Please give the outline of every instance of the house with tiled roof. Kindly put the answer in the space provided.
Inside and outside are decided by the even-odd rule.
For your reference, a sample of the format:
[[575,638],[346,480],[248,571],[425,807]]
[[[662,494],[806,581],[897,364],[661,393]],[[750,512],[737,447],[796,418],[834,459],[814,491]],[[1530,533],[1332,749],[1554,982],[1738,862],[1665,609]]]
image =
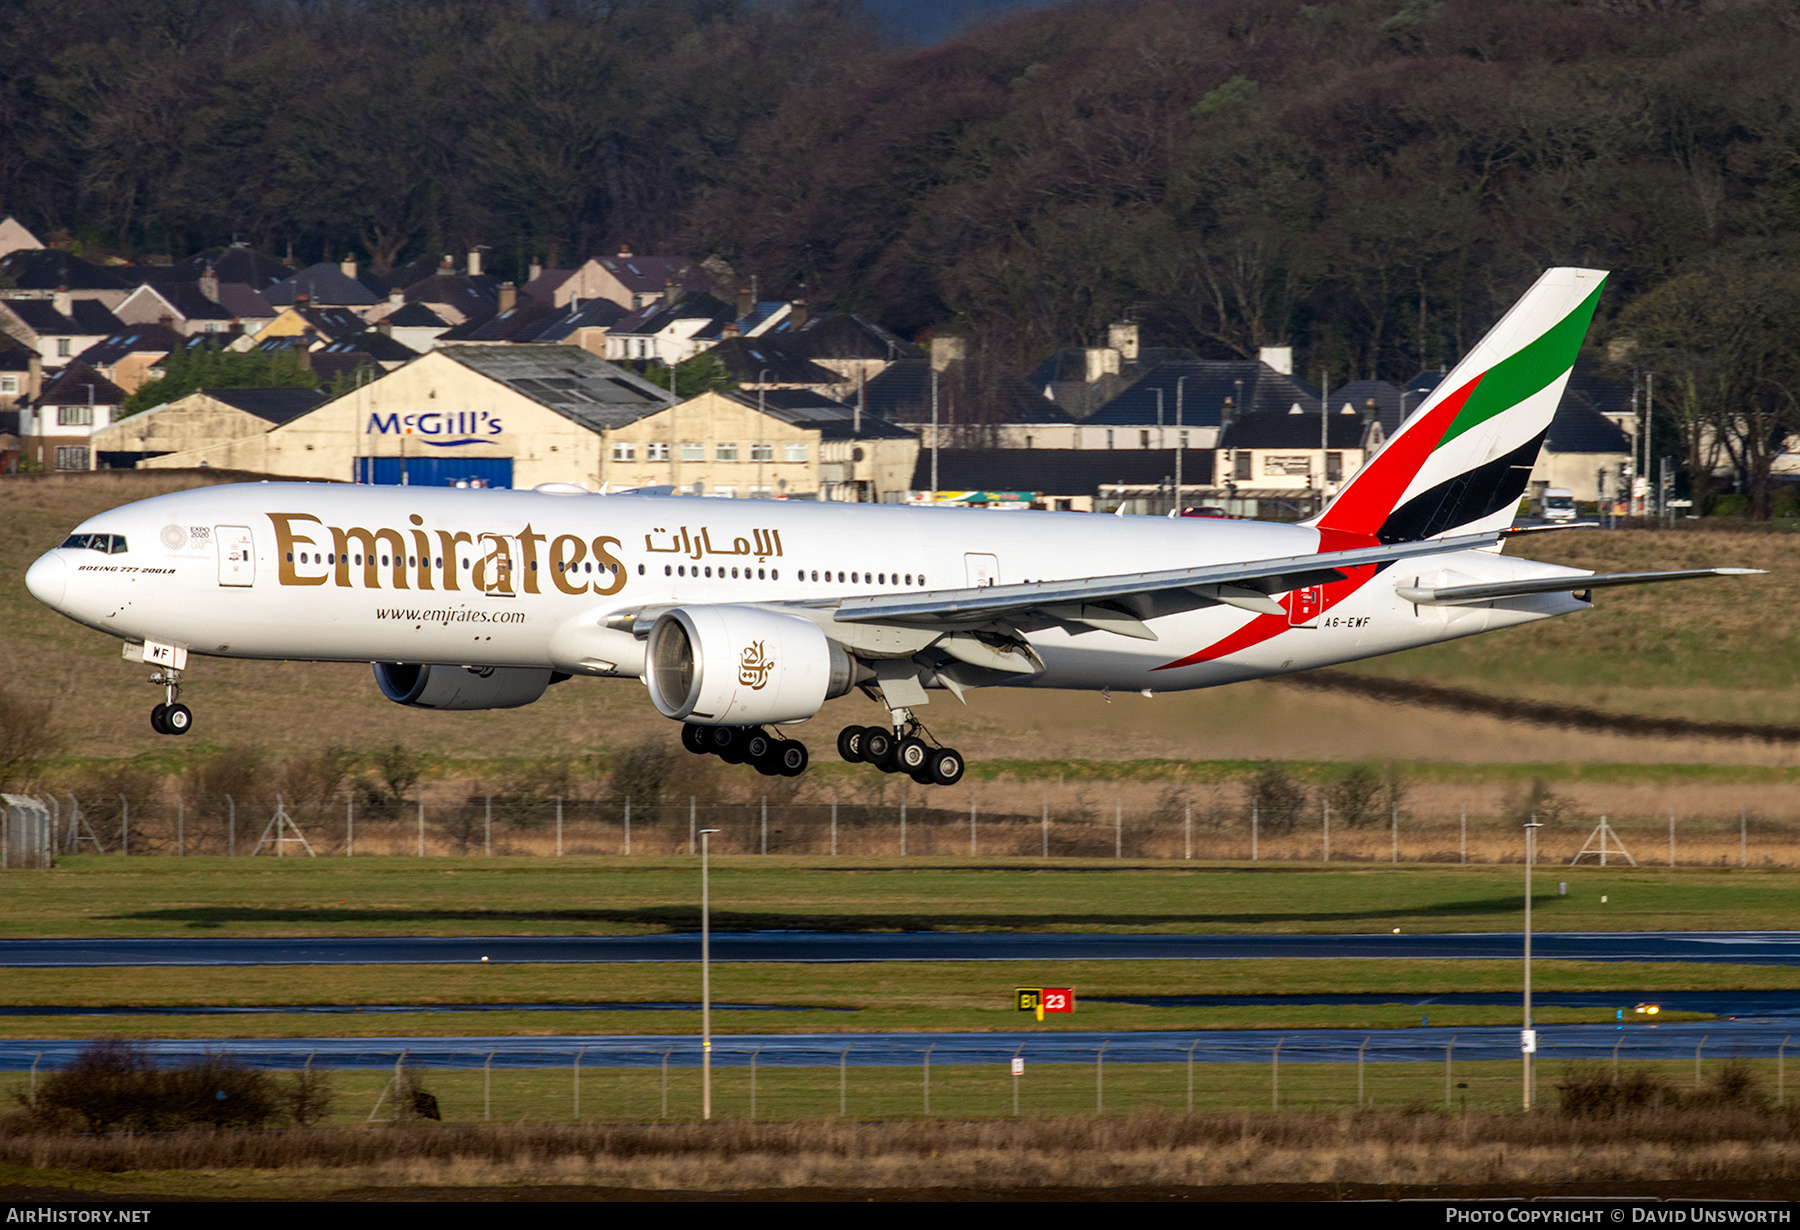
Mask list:
[[0,299],[0,331],[37,350],[45,367],[59,367],[89,347],[120,330],[124,325],[101,301],[90,299],[80,299],[60,292],[47,299]]
[[35,235],[12,215],[9,214],[0,219],[0,258],[20,250],[42,250],[44,246]]
[[302,305],[324,308],[366,309],[380,304],[385,300],[342,270],[340,263],[322,262],[308,267],[273,285],[259,289],[265,300],[272,306],[278,308]]
[[62,249],[18,249],[0,258],[0,281],[7,287],[0,291],[0,300],[47,300],[65,298],[77,301],[94,300],[110,309],[123,302],[134,285],[114,271],[85,261]]
[[83,471],[96,468],[92,440],[96,432],[109,426],[117,418],[126,393],[86,364],[76,360],[69,363],[55,379],[46,383],[38,396],[20,409],[21,454],[46,469],[57,471]]
[[167,355],[184,344],[185,337],[169,326],[158,323],[131,326],[109,336],[82,351],[77,357],[129,394],[136,392],[152,375]]
[[12,412],[21,404],[37,396],[42,389],[42,360],[36,350],[0,334],[0,409]]
[[635,255],[625,244],[615,255],[589,259],[559,284],[554,294],[556,306],[564,306],[572,300],[608,299],[629,311],[636,311],[673,292],[675,296],[702,294],[728,295],[733,288],[720,286],[711,272],[702,263],[686,258]]
[[198,282],[209,275],[221,284],[243,285],[260,292],[292,277],[296,271],[287,265],[241,244],[210,248],[193,256],[164,267],[150,269],[145,276],[146,281]]
[[[163,323],[183,334],[230,332],[234,317],[232,311],[204,292],[198,280],[145,283],[133,291],[115,311],[115,315],[126,324]],[[219,285],[215,280],[209,286],[216,294]]]
[[607,337],[607,358],[612,362],[649,361],[671,366],[685,362],[723,338],[725,328],[737,319],[736,308],[709,294],[692,294],[676,299],[671,295],[645,304],[614,323]]
[[795,303],[785,319],[776,319],[771,330],[780,344],[794,354],[837,373],[845,387],[868,383],[894,362],[924,357],[925,351],[874,322],[854,314],[834,313],[816,316],[807,315],[804,303]]
[[436,274],[406,288],[402,296],[407,303],[423,303],[440,317],[451,322],[452,327],[473,321],[480,322],[492,317],[499,310],[499,285],[494,279],[483,276],[472,277],[449,274]]

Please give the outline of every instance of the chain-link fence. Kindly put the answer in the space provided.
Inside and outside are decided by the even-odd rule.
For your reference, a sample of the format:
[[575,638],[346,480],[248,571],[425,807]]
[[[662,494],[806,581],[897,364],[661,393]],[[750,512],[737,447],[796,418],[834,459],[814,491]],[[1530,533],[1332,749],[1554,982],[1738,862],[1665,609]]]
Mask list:
[[[1526,1080],[1516,1028],[1355,1033],[1337,1030],[1243,1034],[715,1036],[710,1073],[713,1116],[720,1119],[883,1118],[910,1116],[985,1117],[1272,1110],[1333,1111],[1357,1108],[1483,1110],[1520,1109]],[[224,1055],[258,1068],[333,1073],[333,1118],[341,1122],[381,1121],[408,1114],[395,1091],[428,1090],[446,1122],[630,1122],[701,1117],[706,1079],[698,1037],[639,1038],[442,1040],[159,1041],[140,1044],[161,1065],[195,1064]],[[1549,1106],[1608,1087],[1660,1092],[1669,1101],[1728,1097],[1761,1105],[1785,1105],[1788,1034],[1781,1029],[1698,1026],[1650,1035],[1592,1028],[1542,1032],[1531,1072],[1534,1105]],[[0,1066],[29,1101],[42,1078],[76,1061],[82,1042],[0,1043]]]
[[[713,829],[712,850],[720,855],[922,856],[1478,863],[1521,862],[1523,848],[1514,825],[1467,815],[1354,817],[1348,822],[1328,805],[1301,816],[1252,803],[1226,818],[1170,795],[1149,809],[1085,801],[1077,807],[984,807],[977,796],[937,791],[925,801],[866,801],[833,795],[823,801],[524,797],[494,793],[451,800],[377,799],[352,794],[291,800],[282,795],[45,794],[32,799],[45,813],[51,853],[199,856],[670,856],[696,853],[699,829]],[[1789,866],[1800,862],[1800,825],[1739,812],[1721,816],[1635,816],[1562,823],[1540,835],[1539,861],[1544,864]]]

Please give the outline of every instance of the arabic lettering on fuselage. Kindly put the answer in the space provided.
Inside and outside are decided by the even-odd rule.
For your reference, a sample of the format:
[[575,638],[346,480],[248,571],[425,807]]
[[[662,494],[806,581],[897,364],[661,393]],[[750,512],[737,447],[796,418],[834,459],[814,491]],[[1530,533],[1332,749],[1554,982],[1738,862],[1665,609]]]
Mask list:
[[[779,557],[784,554],[778,530],[752,529],[753,539],[733,537],[729,548],[713,545],[709,528],[702,527],[696,535],[691,534],[687,526],[681,526],[675,532],[658,526],[645,535],[645,550],[652,553],[675,553],[697,560],[705,556],[756,556],[759,562],[771,557]],[[656,545],[657,535],[668,535],[668,545]]]
[[[383,588],[382,569],[388,570],[387,588],[456,591],[466,589],[497,596],[514,596],[516,584],[524,594],[543,594],[542,579],[547,576],[556,592],[572,595],[591,593],[604,596],[618,593],[626,585],[626,570],[617,555],[623,548],[618,537],[602,535],[589,539],[573,534],[540,533],[529,523],[516,532],[425,530],[422,515],[410,514],[408,529],[327,526],[319,516],[303,513],[269,513],[276,539],[280,585]],[[461,564],[458,549],[466,543],[480,556]]]

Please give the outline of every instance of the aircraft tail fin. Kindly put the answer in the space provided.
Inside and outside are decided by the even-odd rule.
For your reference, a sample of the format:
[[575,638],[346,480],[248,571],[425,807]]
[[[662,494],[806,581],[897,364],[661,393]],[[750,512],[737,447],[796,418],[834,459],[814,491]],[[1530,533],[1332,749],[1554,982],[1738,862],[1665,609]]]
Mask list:
[[1500,529],[1510,524],[1596,308],[1606,272],[1561,266],[1547,271],[1444,379],[1404,424],[1310,524],[1391,543]]

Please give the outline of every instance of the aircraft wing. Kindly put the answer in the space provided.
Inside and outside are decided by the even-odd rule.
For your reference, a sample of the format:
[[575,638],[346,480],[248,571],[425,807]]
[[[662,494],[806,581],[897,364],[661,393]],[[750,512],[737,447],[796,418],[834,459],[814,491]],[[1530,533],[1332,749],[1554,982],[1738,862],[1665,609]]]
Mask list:
[[1590,573],[1573,573],[1547,578],[1533,578],[1494,583],[1466,585],[1441,588],[1401,587],[1395,591],[1404,600],[1421,605],[1468,605],[1533,594],[1588,591],[1594,588],[1718,577],[1763,574],[1766,570],[1722,567],[1658,572]]
[[1229,605],[1259,613],[1279,614],[1285,610],[1272,596],[1298,588],[1341,580],[1344,569],[1494,545],[1504,534],[1489,533],[1211,566],[1080,579],[846,598],[838,602],[832,618],[836,623],[900,625],[947,630],[974,629],[1000,621],[1021,631],[1063,626],[1074,632],[1102,630],[1147,640],[1158,639],[1144,620],[1216,604]]

